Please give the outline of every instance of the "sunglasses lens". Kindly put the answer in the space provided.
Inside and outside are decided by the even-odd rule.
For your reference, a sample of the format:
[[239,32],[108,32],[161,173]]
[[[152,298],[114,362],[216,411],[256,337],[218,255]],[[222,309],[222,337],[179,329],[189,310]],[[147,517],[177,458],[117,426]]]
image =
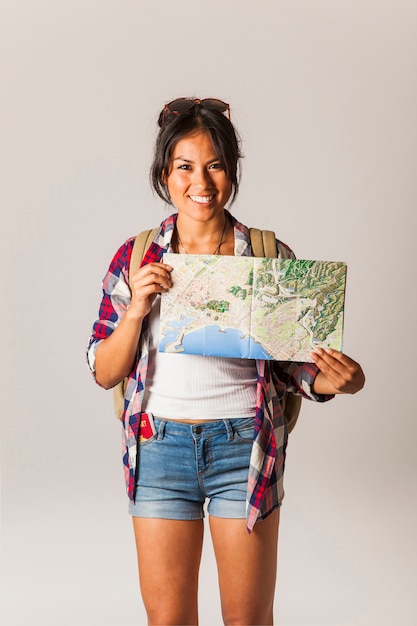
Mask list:
[[220,100],[216,99],[203,99],[201,102],[202,106],[209,110],[215,111],[220,113],[224,113],[228,109],[228,105],[224,102]]
[[184,113],[190,110],[194,105],[194,101],[188,99],[182,98],[173,101],[166,105],[168,110],[172,113],[179,114]]

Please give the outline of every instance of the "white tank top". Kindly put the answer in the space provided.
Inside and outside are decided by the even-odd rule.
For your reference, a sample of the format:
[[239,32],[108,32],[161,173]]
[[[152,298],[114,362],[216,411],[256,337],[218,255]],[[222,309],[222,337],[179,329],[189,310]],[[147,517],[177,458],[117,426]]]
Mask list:
[[165,353],[158,351],[159,333],[160,298],[156,297],[151,311],[149,323],[150,335],[149,358],[142,409],[157,416],[172,419],[189,419],[198,420],[251,417],[255,417],[257,372],[255,360],[246,359]]

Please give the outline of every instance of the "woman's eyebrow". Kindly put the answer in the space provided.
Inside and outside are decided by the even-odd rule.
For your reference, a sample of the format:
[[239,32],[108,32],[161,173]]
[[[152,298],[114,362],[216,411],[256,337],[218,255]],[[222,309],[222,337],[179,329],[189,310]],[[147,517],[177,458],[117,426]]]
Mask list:
[[[194,161],[181,156],[176,156],[178,157],[173,158],[173,162],[174,161],[180,160],[188,163],[193,163]],[[210,164],[221,160],[215,156],[213,159],[211,159],[206,163]]]

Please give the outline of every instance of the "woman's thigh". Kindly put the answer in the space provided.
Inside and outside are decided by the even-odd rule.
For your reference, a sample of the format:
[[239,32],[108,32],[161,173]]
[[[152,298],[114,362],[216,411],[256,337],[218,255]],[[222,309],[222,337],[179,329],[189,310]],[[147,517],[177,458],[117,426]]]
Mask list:
[[248,535],[245,519],[227,519],[210,516],[210,526],[218,569],[224,623],[229,625],[236,624],[257,624],[267,625],[273,623],[273,605],[276,581],[279,513],[279,509],[263,521],[256,523],[252,533]]
[[148,615],[149,624],[191,624],[196,625],[198,621],[197,599],[198,583],[198,574],[201,558],[203,535],[203,520],[188,521],[144,518],[133,517],[133,523],[137,550],[139,575],[142,598]]

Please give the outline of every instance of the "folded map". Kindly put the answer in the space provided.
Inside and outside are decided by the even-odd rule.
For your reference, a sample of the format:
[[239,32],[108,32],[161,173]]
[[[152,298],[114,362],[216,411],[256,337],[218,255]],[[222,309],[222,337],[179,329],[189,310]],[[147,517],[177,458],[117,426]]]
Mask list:
[[312,362],[310,354],[315,346],[342,349],[344,304],[347,265],[342,262],[260,258],[256,257],[165,254],[162,260],[173,267],[172,275],[173,287],[161,296],[160,335],[159,351],[163,352],[284,361]]

